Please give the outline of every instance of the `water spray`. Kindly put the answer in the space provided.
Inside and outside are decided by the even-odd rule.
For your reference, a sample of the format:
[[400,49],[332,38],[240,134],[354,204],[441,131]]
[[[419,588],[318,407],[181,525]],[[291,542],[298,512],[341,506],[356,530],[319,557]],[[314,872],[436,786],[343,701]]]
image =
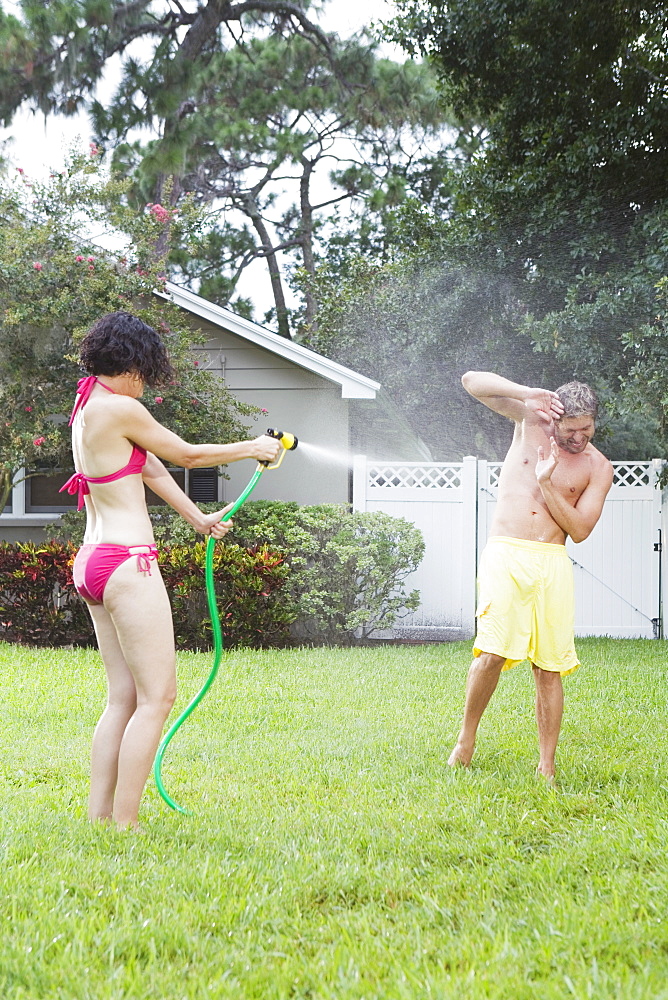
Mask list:
[[[178,805],[165,789],[161,776],[162,762],[167,747],[178,730],[203,699],[212,685],[218,672],[222,656],[223,642],[218,609],[216,600],[213,561],[216,539],[211,534],[207,539],[205,562],[205,580],[207,600],[214,641],[213,665],[208,677],[199,691],[172,725],[162,740],[157,752],[154,765],[154,775],[157,788],[164,801],[174,810],[186,815],[190,815],[190,811]],[[295,435],[268,427],[266,435],[279,441],[282,447],[278,460],[271,466],[268,461],[260,461],[248,484],[227,513],[221,519],[222,523],[230,520],[250,495],[265,471],[276,469],[280,466],[287,451],[296,449],[299,441]]]

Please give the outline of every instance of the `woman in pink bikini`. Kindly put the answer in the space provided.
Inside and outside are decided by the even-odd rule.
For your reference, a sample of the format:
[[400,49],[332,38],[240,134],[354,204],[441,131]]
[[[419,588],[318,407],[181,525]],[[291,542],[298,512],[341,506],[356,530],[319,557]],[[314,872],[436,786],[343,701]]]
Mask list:
[[247,458],[273,462],[281,445],[268,436],[232,444],[189,444],[157,422],[139,401],[145,387],[167,382],[173,375],[166,350],[156,331],[125,311],[103,316],[88,333],[81,346],[81,363],[90,376],[80,381],[71,421],[75,474],[63,488],[79,495],[80,508],[85,503],[88,518],[84,542],[76,557],[73,572],[75,586],[88,605],[107,675],[109,700],[95,730],[92,750],[89,819],[114,823],[119,828],[136,827],[140,801],[166,720],[176,695],[175,652],[170,604],[157,563],[157,552],[145,500],[144,483],[188,521],[199,532],[221,538],[229,528],[219,522],[224,511],[204,515],[173,480],[157,455],[171,464],[188,468],[207,467]]

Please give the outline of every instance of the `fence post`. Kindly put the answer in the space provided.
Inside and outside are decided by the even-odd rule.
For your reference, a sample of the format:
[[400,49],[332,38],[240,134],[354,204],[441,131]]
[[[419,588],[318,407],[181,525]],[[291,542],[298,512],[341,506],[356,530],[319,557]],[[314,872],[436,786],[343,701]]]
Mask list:
[[353,461],[352,507],[354,511],[366,511],[367,507],[367,460],[366,455],[354,455]]
[[476,587],[477,565],[478,498],[477,461],[476,456],[465,456],[462,465],[462,500],[463,504],[462,521],[463,530],[462,561],[462,627],[468,630],[472,637],[475,633]]
[[659,486],[659,480],[665,464],[663,459],[653,459],[652,464],[654,472],[654,482],[657,498],[659,531],[658,550],[658,621],[657,638],[662,639],[666,637],[665,593],[668,581],[666,574],[668,563],[666,550],[668,541],[668,488]]

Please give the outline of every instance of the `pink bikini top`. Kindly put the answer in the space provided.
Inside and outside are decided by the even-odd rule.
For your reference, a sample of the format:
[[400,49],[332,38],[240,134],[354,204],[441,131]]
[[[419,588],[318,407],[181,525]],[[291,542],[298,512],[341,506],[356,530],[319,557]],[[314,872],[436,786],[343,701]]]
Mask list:
[[[146,460],[146,450],[134,444],[129,461],[126,466],[114,473],[100,477],[89,477],[80,472],[76,472],[64,485],[59,492],[67,491],[70,495],[78,494],[78,501],[77,510],[80,511],[84,505],[84,497],[90,494],[89,483],[99,484],[112,482],[133,474],[141,473]],[[79,380],[77,390],[77,396],[69,422],[70,427],[78,411],[85,406],[96,383],[113,393],[114,390],[100,382],[94,374]]]

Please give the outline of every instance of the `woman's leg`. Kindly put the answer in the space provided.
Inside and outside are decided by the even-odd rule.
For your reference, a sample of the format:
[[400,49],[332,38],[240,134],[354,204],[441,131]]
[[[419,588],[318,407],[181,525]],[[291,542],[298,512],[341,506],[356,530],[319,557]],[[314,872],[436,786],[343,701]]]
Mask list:
[[175,655],[171,609],[163,581],[156,563],[152,562],[150,575],[138,570],[136,557],[131,557],[114,571],[107,584],[104,594],[104,606],[115,631],[119,649],[133,679],[136,695],[136,706],[124,729],[118,752],[117,776],[112,817],[118,827],[136,826],[141,797],[152,766],[165,721],[173,705],[176,694]]
[[94,625],[100,651],[107,675],[107,704],[94,732],[91,759],[91,776],[88,814],[90,820],[111,820],[116,787],[120,747],[126,727],[136,708],[136,691],[134,678],[127,665],[118,641],[116,631],[108,611],[101,605],[88,605]]

